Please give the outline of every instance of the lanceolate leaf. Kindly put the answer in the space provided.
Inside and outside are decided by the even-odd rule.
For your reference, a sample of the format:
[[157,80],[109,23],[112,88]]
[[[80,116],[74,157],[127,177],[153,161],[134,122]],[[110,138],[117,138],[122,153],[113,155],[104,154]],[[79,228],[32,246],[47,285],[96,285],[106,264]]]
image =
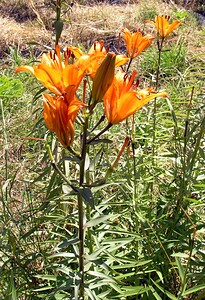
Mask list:
[[106,221],[107,220],[112,218],[114,216],[112,215],[101,215],[97,217],[93,219],[92,219],[85,224],[84,227],[90,227],[95,226]]
[[83,188],[79,188],[79,190],[78,190],[81,195],[85,201],[86,202],[90,205],[92,209],[96,208],[94,206],[94,200],[91,190],[89,188],[85,188],[85,187]]
[[164,294],[165,295],[169,298],[168,299],[174,300],[178,300],[179,299],[174,296],[176,295],[174,295],[162,287],[157,283],[153,280],[151,278],[151,280],[159,290],[161,290]]
[[184,296],[197,292],[201,290],[205,290],[205,284],[200,284],[202,285],[198,285],[189,289],[184,292],[182,296]]

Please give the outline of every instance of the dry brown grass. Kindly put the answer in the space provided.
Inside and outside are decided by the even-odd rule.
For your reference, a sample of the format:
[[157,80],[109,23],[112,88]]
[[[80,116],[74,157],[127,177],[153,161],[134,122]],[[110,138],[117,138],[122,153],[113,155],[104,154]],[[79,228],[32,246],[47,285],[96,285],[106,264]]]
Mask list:
[[[147,13],[150,9],[159,14],[170,14],[174,8],[177,9],[176,4],[172,1],[168,4],[161,0],[157,1],[151,0],[147,5],[147,1],[142,0],[140,1],[128,1],[122,5],[111,5],[107,2],[98,3],[96,6],[93,1],[87,1],[87,5],[82,5],[75,2],[71,10],[70,4],[63,8],[62,17],[65,21],[61,42],[63,46],[72,44],[77,45],[81,44],[85,47],[89,47],[95,39],[104,39],[109,43],[115,44],[122,27],[125,26],[132,30],[136,30],[139,27],[143,29],[145,25],[144,23],[143,14]],[[45,49],[43,45],[54,46],[54,41],[52,40],[53,28],[53,21],[55,18],[55,13],[48,1],[44,0],[7,0],[2,0],[0,4],[0,13],[3,17],[0,17],[0,58],[5,55],[9,46],[16,48],[25,54],[30,47],[26,44],[32,41],[38,42],[41,46],[37,46],[38,52]]]
[[0,36],[0,58],[5,56],[8,52],[9,47],[17,49],[19,51],[23,51],[26,55],[26,53],[29,48],[28,43],[32,41],[48,44],[48,42],[50,38],[50,33],[44,29],[40,29],[36,26],[31,23],[27,24],[23,24],[17,23],[14,19],[6,17],[1,17],[0,15],[0,29],[1,27]]
[[[66,20],[62,37],[62,43],[67,44],[79,44],[90,45],[94,39],[98,38],[99,39],[103,38],[108,39],[114,37],[119,33],[122,26],[126,26],[130,28],[137,28],[143,25],[137,22],[139,16],[140,8],[145,1],[141,1],[140,3],[136,3],[123,5],[111,5],[105,2],[97,5],[86,5],[86,6],[75,3],[71,10],[69,7],[65,8],[63,14],[63,18]],[[28,48],[27,43],[31,41],[35,41],[41,44],[52,45],[53,20],[55,17],[55,13],[52,8],[42,1],[24,0],[9,0],[10,5],[7,0],[2,0],[0,4],[0,12],[2,16],[0,19],[0,28],[2,29],[0,33],[0,56],[2,57],[6,52],[9,45],[23,51]],[[164,11],[166,14],[167,10],[165,7]]]

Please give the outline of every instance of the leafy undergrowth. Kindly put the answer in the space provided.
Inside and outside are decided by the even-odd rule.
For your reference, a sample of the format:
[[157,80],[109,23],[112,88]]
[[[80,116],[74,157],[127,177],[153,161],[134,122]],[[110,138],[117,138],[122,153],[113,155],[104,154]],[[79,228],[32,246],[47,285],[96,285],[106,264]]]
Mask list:
[[[134,3],[122,6],[103,3],[98,5],[86,6],[80,3],[65,7],[64,17],[66,21],[61,42],[62,48],[66,44],[80,45],[83,50],[88,48],[95,39],[105,39],[105,43],[114,50],[118,50],[118,35],[122,27],[126,26],[133,30],[141,26],[146,33],[154,30],[144,22],[158,14],[171,14],[173,18],[182,18],[183,23],[167,42],[162,54],[159,80],[160,88],[166,90],[170,98],[158,100],[156,110],[156,135],[155,139],[156,151],[153,159],[153,102],[148,105],[135,114],[134,124],[131,119],[113,127],[104,136],[105,144],[94,144],[90,149],[86,175],[90,182],[98,183],[91,188],[95,209],[87,205],[84,227],[87,231],[85,242],[85,299],[205,299],[205,243],[204,212],[205,190],[205,142],[204,135],[205,125],[204,112],[205,88],[204,84],[205,74],[204,38],[205,32],[193,14],[176,6],[162,4],[158,5],[153,2],[148,5],[145,0],[141,5]],[[10,45],[10,51],[1,61],[0,93],[1,103],[0,117],[2,122],[1,137],[0,177],[1,182],[0,225],[0,299],[10,300],[21,299],[77,299],[79,278],[78,265],[78,209],[76,197],[67,184],[52,167],[46,149],[44,139],[49,144],[58,166],[74,184],[79,174],[79,164],[67,150],[63,150],[53,134],[46,129],[42,115],[42,86],[28,74],[13,75],[13,70],[20,64],[31,64],[39,58],[35,51],[45,51],[44,42],[51,47],[49,22],[44,20],[44,14],[39,14],[28,25],[26,35],[20,24],[12,19],[12,32],[17,25],[18,35],[4,45]],[[138,70],[139,85],[149,85],[154,87],[156,82],[157,58],[156,42],[131,65]],[[105,179],[107,169],[113,164],[127,134],[132,137],[132,141],[111,174]],[[81,127],[76,124],[73,148],[79,152],[78,139]],[[102,114],[100,107],[90,123],[91,129]],[[19,49],[26,49],[27,57],[21,55],[16,46],[20,40]],[[24,43],[34,41],[40,45],[33,44],[25,47]],[[125,46],[121,40],[120,49],[125,52]],[[47,15],[52,17],[52,8]],[[8,40],[8,32],[4,39]],[[32,29],[32,35],[27,34]],[[46,41],[41,40],[42,35]],[[8,30],[5,25],[3,30]]]

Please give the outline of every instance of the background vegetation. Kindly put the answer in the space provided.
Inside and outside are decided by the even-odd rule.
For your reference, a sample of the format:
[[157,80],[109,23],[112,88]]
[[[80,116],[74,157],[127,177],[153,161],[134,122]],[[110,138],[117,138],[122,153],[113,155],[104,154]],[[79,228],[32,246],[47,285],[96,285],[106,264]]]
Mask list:
[[[60,42],[63,47],[71,44],[87,50],[95,39],[104,39],[113,51],[118,49],[118,36],[123,25],[132,30],[143,29],[145,33],[152,32],[152,28],[144,23],[148,19],[153,19],[157,14],[169,15],[182,21],[182,25],[168,40],[161,57],[160,85],[169,95],[169,100],[158,100],[157,105],[157,130],[155,143],[157,147],[154,160],[152,154],[153,104],[151,103],[136,114],[134,127],[131,131],[131,120],[113,128],[106,136],[112,141],[111,148],[108,143],[103,146],[94,145],[90,154],[89,174],[95,182],[104,179],[107,168],[113,163],[126,135],[132,135],[133,141],[112,173],[104,184],[92,188],[96,209],[87,209],[86,214],[88,233],[85,247],[86,271],[86,299],[205,299],[205,250],[204,235],[205,167],[204,110],[205,88],[204,84],[205,70],[205,31],[203,20],[197,12],[204,10],[202,0],[182,3],[154,1],[106,2],[81,1],[73,3],[66,2],[63,11],[64,28]],[[76,299],[79,278],[77,260],[77,205],[75,197],[64,182],[52,168],[42,139],[47,138],[59,167],[64,170],[66,176],[75,180],[78,170],[75,163],[67,152],[63,153],[53,134],[48,133],[42,118],[42,86],[28,74],[13,75],[15,68],[22,64],[32,64],[39,59],[42,53],[55,45],[51,37],[54,33],[55,1],[38,1],[10,0],[10,5],[0,2],[0,93],[1,105],[0,118],[2,126],[0,140],[1,147],[0,166],[1,193],[0,214],[0,299]],[[157,67],[157,48],[155,43],[131,66],[137,69],[141,84],[154,86]],[[122,41],[120,51],[126,51]],[[76,137],[80,133],[76,127]],[[79,147],[74,141],[74,149]]]

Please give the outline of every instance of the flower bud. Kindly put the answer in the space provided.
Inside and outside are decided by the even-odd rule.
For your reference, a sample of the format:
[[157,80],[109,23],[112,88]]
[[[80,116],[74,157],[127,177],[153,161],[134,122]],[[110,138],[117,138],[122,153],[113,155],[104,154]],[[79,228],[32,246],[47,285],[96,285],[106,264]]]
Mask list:
[[94,100],[94,102],[98,102],[102,100],[105,94],[112,83],[114,78],[115,70],[115,63],[116,55],[113,53],[108,53],[97,70],[95,76],[93,80],[92,97]]

